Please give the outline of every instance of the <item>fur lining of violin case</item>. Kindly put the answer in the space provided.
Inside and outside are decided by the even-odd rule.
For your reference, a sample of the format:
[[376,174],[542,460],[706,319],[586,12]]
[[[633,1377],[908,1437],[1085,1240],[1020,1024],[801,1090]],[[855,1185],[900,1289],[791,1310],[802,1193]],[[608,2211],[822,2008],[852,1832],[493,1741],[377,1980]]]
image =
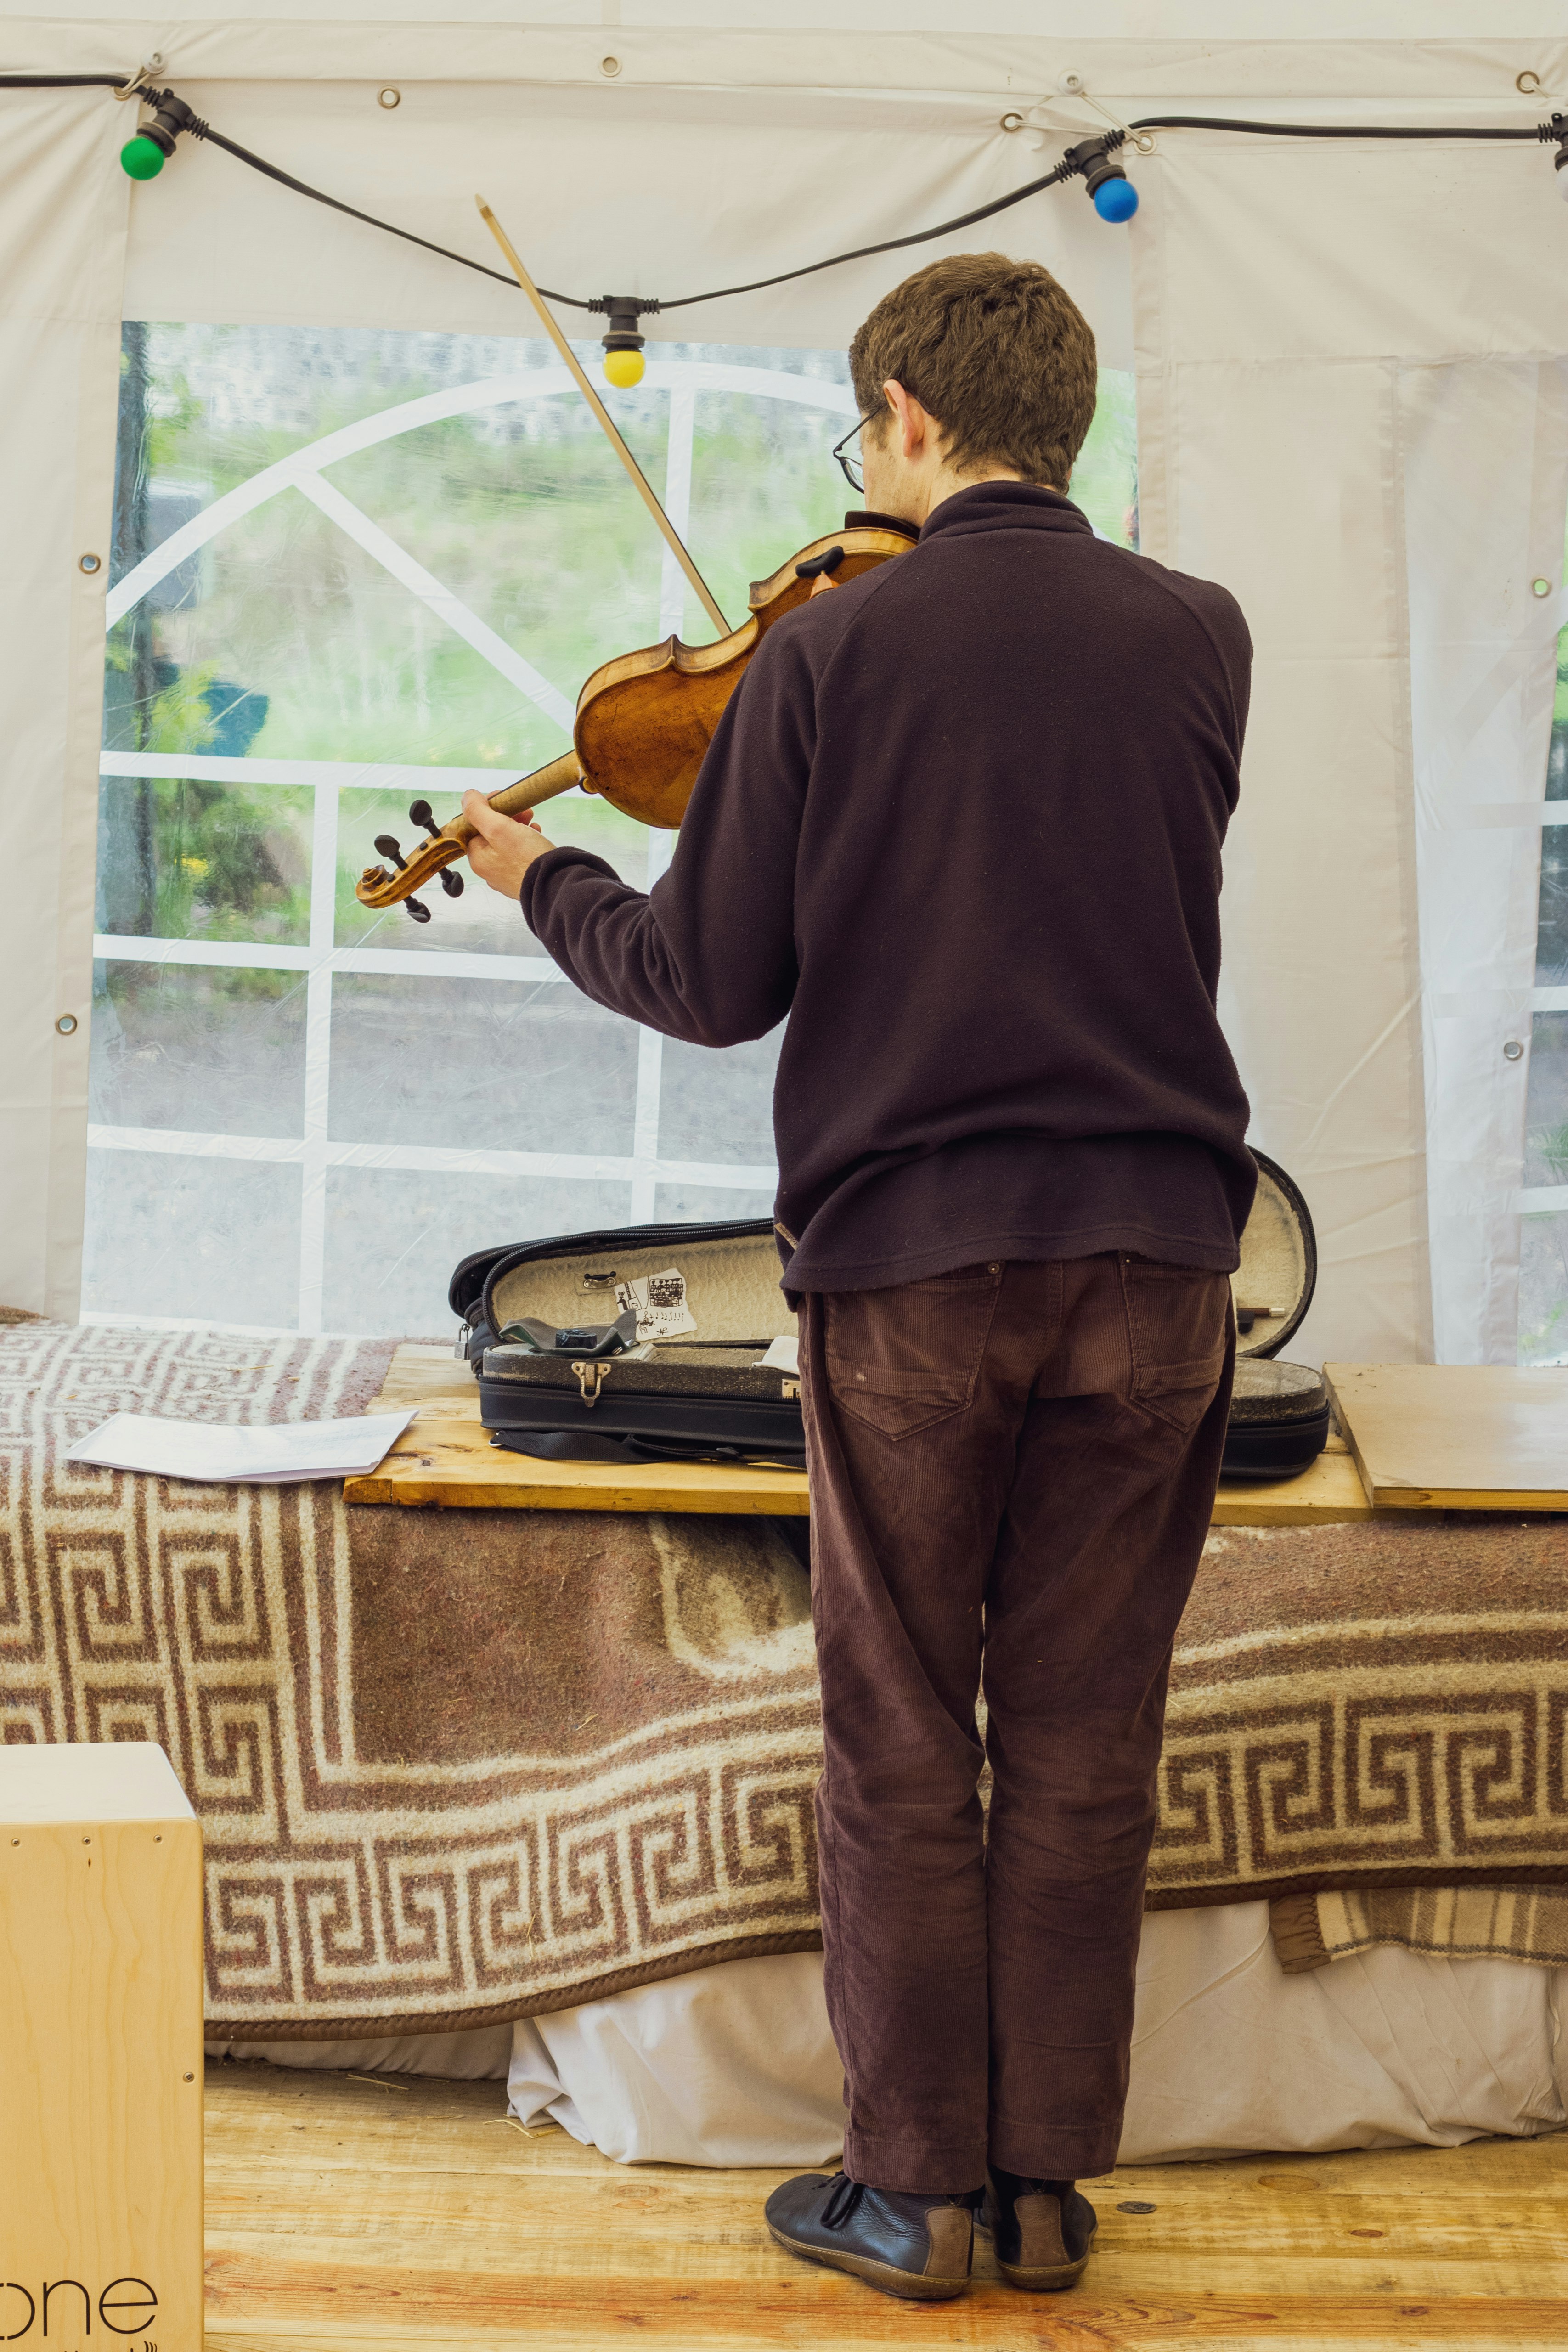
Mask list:
[[[615,1460],[683,1459],[804,1465],[798,1370],[774,1343],[794,1341],[798,1327],[779,1286],[780,1263],[771,1223],[759,1220],[726,1223],[652,1225],[558,1237],[474,1255],[453,1274],[449,1300],[464,1327],[458,1344],[479,1379],[481,1419],[497,1445],[550,1458]],[[1316,1245],[1310,1215],[1297,1186],[1276,1163],[1258,1153],[1258,1188],[1234,1282],[1239,1330],[1237,1371],[1224,1465],[1225,1476],[1277,1480],[1304,1472],[1321,1451],[1331,1425],[1328,1391],[1318,1371],[1273,1360],[1307,1314],[1316,1279]]]

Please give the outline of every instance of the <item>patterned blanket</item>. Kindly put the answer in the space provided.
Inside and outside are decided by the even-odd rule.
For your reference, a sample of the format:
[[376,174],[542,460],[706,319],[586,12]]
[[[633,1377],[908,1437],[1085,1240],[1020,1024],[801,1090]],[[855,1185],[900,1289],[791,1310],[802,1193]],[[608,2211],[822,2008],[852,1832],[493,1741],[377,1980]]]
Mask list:
[[[206,1843],[208,2029],[219,2038],[339,2038],[450,2029],[556,2009],[727,1958],[804,1948],[817,1942],[811,1799],[821,1757],[805,1570],[773,1524],[748,1519],[343,1507],[336,1484],[252,1488],[185,1486],[64,1464],[64,1447],[117,1409],[225,1421],[326,1417],[363,1410],[381,1386],[391,1343],[252,1339],[27,1325],[0,1331],[0,1734],[14,1740],[157,1738],[202,1816]],[[1341,1885],[1568,1882],[1568,1678],[1562,1604],[1568,1528],[1510,1521],[1215,1534],[1175,1665],[1151,1903],[1168,1907]]]
[[1396,1513],[1374,1524],[1214,1531],[1178,1637],[1162,1766],[1161,1817],[1151,1874],[1150,1907],[1168,1908],[1337,1888],[1568,1882],[1568,1518],[1547,1516]]

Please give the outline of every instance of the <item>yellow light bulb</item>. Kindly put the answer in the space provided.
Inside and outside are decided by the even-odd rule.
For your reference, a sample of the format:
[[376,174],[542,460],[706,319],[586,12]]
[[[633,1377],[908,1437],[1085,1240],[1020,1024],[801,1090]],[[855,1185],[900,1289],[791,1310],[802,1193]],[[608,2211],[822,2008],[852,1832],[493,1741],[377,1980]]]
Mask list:
[[640,350],[622,349],[606,352],[604,362],[604,373],[609,383],[617,388],[629,389],[641,382],[645,373],[645,356]]

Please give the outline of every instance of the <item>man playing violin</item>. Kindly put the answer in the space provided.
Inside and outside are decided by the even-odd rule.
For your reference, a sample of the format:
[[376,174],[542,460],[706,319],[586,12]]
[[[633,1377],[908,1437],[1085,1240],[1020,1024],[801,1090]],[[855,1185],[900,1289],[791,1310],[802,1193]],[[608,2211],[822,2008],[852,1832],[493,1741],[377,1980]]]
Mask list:
[[826,1764],[816,1800],[826,1996],[849,2107],[842,2174],[795,2179],[768,2199],[768,2224],[783,2245],[910,2298],[962,2293],[978,2214],[1014,2285],[1069,2286],[1088,2261],[1095,2213],[1073,2185],[1115,2162],[1127,2085],[1134,1977],[1171,1648],[1210,1523],[1235,1357],[1229,1282],[1253,1192],[1246,1099],[1215,1016],[1222,842],[1237,802],[1251,644],[1230,594],[1100,540],[1067,489],[1096,405],[1094,338],[1062,288],[1039,266],[984,254],[937,261],[884,297],[852,342],[868,508],[919,531],[910,551],[812,600],[769,630],[716,730],[668,872],[645,897],[594,856],[467,798],[475,871],[520,904],[535,935],[591,999],[672,1036],[719,1047],[784,1028],[776,1084],[777,1226],[787,1293],[799,1304]]

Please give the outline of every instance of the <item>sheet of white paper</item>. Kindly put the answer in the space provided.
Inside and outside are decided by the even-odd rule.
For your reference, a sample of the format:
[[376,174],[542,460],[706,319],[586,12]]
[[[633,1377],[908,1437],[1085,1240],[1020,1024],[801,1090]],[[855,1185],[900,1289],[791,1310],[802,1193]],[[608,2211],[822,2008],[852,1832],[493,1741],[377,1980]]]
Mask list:
[[798,1352],[799,1345],[798,1337],[777,1337],[772,1342],[761,1361],[763,1368],[775,1368],[793,1374],[799,1374]]
[[374,1468],[413,1418],[416,1407],[406,1411],[337,1420],[247,1426],[191,1423],[140,1414],[118,1413],[68,1450],[71,1461],[205,1483],[289,1483],[315,1478],[362,1475]]

